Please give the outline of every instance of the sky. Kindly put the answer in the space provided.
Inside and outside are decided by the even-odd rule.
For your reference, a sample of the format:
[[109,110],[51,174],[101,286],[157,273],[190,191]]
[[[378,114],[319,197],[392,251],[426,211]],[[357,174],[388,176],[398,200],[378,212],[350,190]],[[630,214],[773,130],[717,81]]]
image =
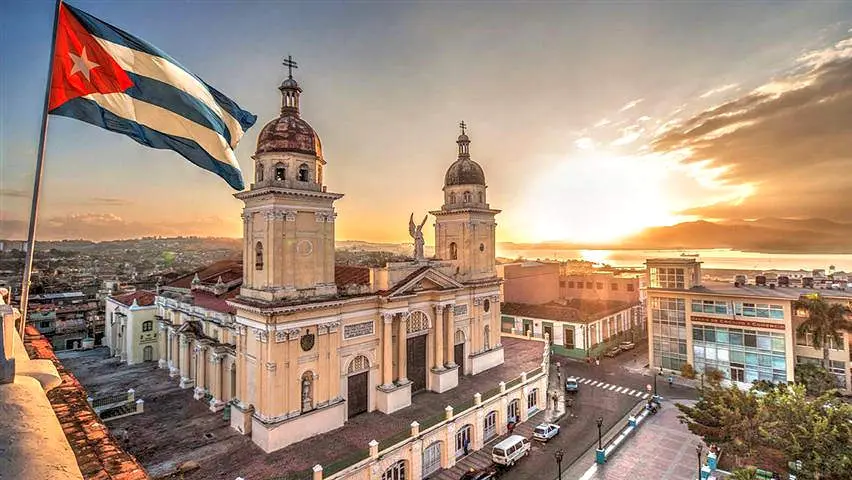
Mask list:
[[[606,242],[628,237],[643,229],[699,219],[818,218],[852,222],[852,210],[845,206],[852,182],[852,136],[852,2],[464,2],[88,1],[70,3],[161,48],[259,118],[235,150],[246,179],[253,178],[252,156],[261,127],[276,117],[281,103],[277,87],[287,74],[280,61],[290,53],[301,67],[294,74],[302,87],[301,114],[322,137],[328,190],[346,194],[337,204],[337,239],[407,243],[409,214],[422,215],[441,206],[444,172],[455,159],[459,120],[469,125],[472,158],[485,169],[490,206],[498,209],[498,242]],[[71,119],[51,116],[37,238],[86,238],[98,240],[153,235],[240,236],[240,203],[225,182],[172,152],[146,148],[126,137]],[[25,238],[50,45],[53,1],[0,2],[0,238]]]

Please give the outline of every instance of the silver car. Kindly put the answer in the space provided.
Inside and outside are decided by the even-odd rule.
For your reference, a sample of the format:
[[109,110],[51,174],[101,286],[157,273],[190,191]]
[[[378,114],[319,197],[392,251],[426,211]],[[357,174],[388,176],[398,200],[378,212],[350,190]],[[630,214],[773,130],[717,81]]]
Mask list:
[[555,424],[549,423],[542,423],[535,427],[533,434],[533,438],[537,440],[545,442],[559,434],[560,426]]

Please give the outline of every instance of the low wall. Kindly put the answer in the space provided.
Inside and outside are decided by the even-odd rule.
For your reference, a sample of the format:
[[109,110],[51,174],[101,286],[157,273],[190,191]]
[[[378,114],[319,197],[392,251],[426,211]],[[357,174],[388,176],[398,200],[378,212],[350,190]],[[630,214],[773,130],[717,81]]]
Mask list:
[[[507,382],[501,382],[493,389],[482,394],[478,393],[469,401],[453,407],[448,405],[443,413],[411,424],[410,430],[380,442],[373,440],[364,451],[355,452],[352,457],[324,468],[319,465],[314,467],[313,480],[371,480],[380,478],[386,470],[401,462],[405,465],[406,478],[421,479],[423,470],[422,460],[424,449],[440,444],[441,469],[452,468],[456,463],[455,437],[463,428],[469,428],[471,433],[469,447],[471,451],[479,450],[490,440],[507,433],[507,409],[510,404],[517,401],[519,421],[524,422],[533,414],[546,409],[549,363],[549,350],[544,343],[544,360],[540,367]],[[489,438],[485,438],[485,419],[490,415],[496,415],[496,425]],[[533,391],[537,391],[534,404],[527,408],[528,397]]]

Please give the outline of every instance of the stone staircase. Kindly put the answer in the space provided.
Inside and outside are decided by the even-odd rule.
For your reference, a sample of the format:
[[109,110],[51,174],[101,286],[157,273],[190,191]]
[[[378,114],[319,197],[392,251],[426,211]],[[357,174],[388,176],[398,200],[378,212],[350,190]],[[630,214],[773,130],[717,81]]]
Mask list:
[[[488,442],[485,447],[477,451],[472,452],[468,455],[459,459],[454,467],[436,472],[429,476],[427,480],[457,480],[466,472],[471,469],[482,469],[493,465],[491,458],[491,447],[509,436],[509,433],[495,438]],[[540,422],[535,422],[531,419],[526,422],[517,425],[512,434],[531,438],[534,427]]]

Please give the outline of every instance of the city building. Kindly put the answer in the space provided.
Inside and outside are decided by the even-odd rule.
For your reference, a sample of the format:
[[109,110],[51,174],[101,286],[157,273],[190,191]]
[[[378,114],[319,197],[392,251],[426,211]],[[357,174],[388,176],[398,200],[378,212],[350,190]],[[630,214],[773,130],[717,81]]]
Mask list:
[[628,272],[596,271],[584,273],[573,273],[563,270],[559,278],[559,294],[561,298],[576,298],[588,300],[619,301],[633,304],[643,301],[644,291],[643,287],[644,273]]
[[[804,320],[792,305],[804,295],[817,293],[829,301],[852,305],[852,291],[833,289],[818,289],[743,282],[743,278],[734,279],[730,282],[706,282],[702,280],[701,262],[694,258],[650,259],[646,262],[649,281],[647,305],[649,322],[649,362],[652,369],[679,371],[685,363],[691,364],[699,374],[709,368],[720,370],[729,381],[746,386],[757,380],[779,382],[794,381],[795,365],[822,360],[822,351],[812,347],[810,336],[797,337],[796,328]],[[850,333],[842,332],[844,341],[830,350],[830,371],[835,375],[842,390],[852,395],[850,372]]]
[[518,303],[503,303],[501,313],[501,332],[543,338],[546,334],[554,345],[564,348],[568,352],[559,352],[578,358],[599,356],[607,346],[622,341],[635,341],[644,337],[642,306],[637,303],[632,304],[612,301],[604,303],[584,301],[574,301],[572,305],[555,303],[537,305]]
[[549,262],[530,261],[497,265],[498,274],[503,280],[502,290],[503,294],[503,302],[508,303],[523,303],[535,305],[551,303],[565,296],[560,296],[560,264],[555,262]]
[[142,362],[155,361],[159,359],[159,329],[154,317],[157,312],[155,303],[156,293],[147,291],[137,291],[116,296],[108,297],[105,302],[105,331],[104,344],[110,347],[111,353],[129,365]]
[[335,266],[334,202],[343,196],[328,191],[323,181],[326,164],[318,134],[300,116],[301,86],[290,76],[279,88],[282,95],[281,115],[262,128],[256,145],[254,184],[235,196],[246,204],[243,211],[244,236],[242,266],[200,273],[188,282],[186,278],[164,287],[157,300],[160,329],[160,365],[177,377],[184,388],[196,388],[196,398],[206,398],[213,408],[229,400],[232,426],[268,452],[339,427],[350,418],[367,411],[391,412],[410,406],[412,394],[425,390],[444,392],[457,386],[459,375],[474,375],[504,362],[500,336],[500,285],[495,258],[496,211],[487,204],[485,176],[481,167],[469,157],[470,140],[463,129],[458,138],[458,157],[445,173],[442,208],[429,213],[435,216],[436,258],[424,258],[422,228],[427,219],[418,224],[411,218],[408,229],[415,242],[414,259],[374,268]]
[[27,322],[35,327],[50,340],[55,350],[76,349],[83,348],[85,339],[91,339],[95,344],[99,344],[104,335],[104,318],[96,299],[82,292],[71,292],[49,293],[30,296],[27,317]]

